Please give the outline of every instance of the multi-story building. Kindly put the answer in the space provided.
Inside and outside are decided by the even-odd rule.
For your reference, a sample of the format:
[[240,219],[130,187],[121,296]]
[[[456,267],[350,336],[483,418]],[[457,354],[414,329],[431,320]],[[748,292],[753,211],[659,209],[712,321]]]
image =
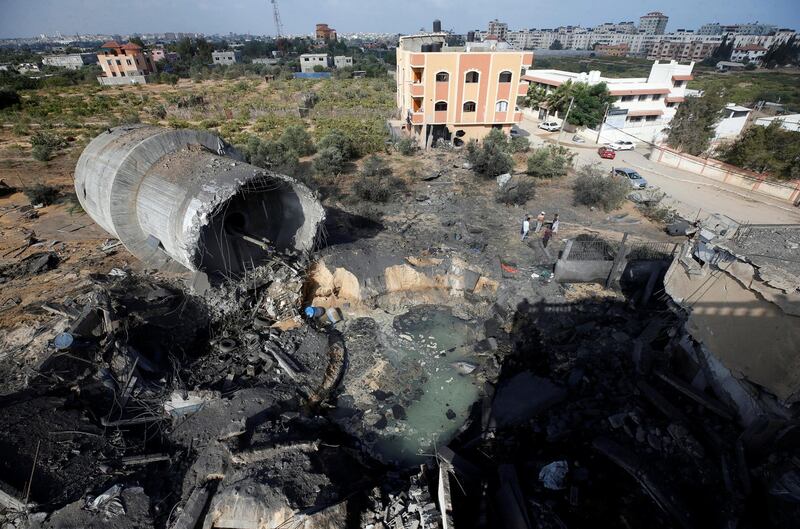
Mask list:
[[334,67],[338,69],[345,68],[353,68],[353,58],[349,56],[334,56],[333,63],[334,61]]
[[164,49],[162,45],[154,48],[150,51],[151,57],[154,62],[166,61],[167,62],[176,62],[179,58],[179,54],[175,52],[171,52]]
[[230,65],[235,64],[241,62],[241,53],[235,50],[233,51],[212,51],[212,61],[214,65]]
[[315,36],[318,41],[326,42],[331,41],[337,41],[337,33],[335,29],[328,26],[328,24],[322,23],[317,23],[315,31]]
[[[600,71],[594,71],[579,73],[556,70],[528,70],[522,80],[543,88],[548,92],[567,82],[593,84],[605,83],[611,96],[616,97],[615,101],[608,111],[608,116],[601,132],[604,141],[635,138],[647,142],[653,142],[659,139],[664,128],[669,125],[679,106],[685,99],[686,83],[691,80],[694,62],[687,65],[672,61],[663,64],[657,61],[653,64],[648,78],[614,78],[602,77]],[[541,109],[541,119],[547,118],[547,109]]]
[[669,17],[660,12],[650,12],[640,17],[639,32],[646,34],[664,35]]
[[142,84],[146,82],[146,76],[157,72],[156,65],[151,56],[135,43],[120,44],[112,40],[103,44],[97,56],[99,64],[103,70],[103,75],[98,77],[98,81],[103,85],[122,84]]
[[628,55],[630,48],[627,43],[620,43],[622,44],[610,45],[602,44],[595,47],[594,50],[598,55],[602,56],[606,56],[623,57]]
[[422,146],[428,146],[440,138],[460,145],[472,139],[481,139],[494,128],[509,132],[512,126],[522,120],[522,114],[516,106],[517,99],[527,93],[527,83],[520,82],[522,70],[533,63],[533,53],[514,50],[507,44],[496,40],[479,43],[469,43],[464,47],[447,47],[445,34],[436,33],[401,37],[396,51],[397,65],[397,105],[405,122],[405,129],[414,135]]
[[753,44],[749,44],[744,46],[734,48],[731,54],[730,60],[733,62],[745,62],[759,64],[762,62],[763,56],[769,51],[765,47]]
[[316,65],[325,69],[329,68],[331,64],[330,58],[328,54],[322,53],[320,54],[304,54],[299,56],[301,71],[303,73],[314,73]]
[[706,58],[711,56],[720,44],[720,37],[713,36],[707,36],[687,39],[683,38],[675,38],[663,39],[656,42],[654,44],[647,54],[648,60],[661,60],[694,61],[699,62]]
[[82,53],[78,54],[71,54],[46,56],[42,58],[43,65],[76,70],[81,68],[85,65],[93,64],[98,62],[97,54],[92,53]]
[[717,22],[713,23],[708,23],[704,24],[695,32],[699,35],[723,35],[723,27]]
[[488,22],[488,29],[487,33],[489,38],[494,37],[495,40],[506,41],[508,36],[508,24],[499,21],[496,19]]

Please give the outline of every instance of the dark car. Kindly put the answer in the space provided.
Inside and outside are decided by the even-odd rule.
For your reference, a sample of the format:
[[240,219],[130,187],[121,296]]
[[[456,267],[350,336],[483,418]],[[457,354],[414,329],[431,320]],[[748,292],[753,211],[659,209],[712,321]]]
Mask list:
[[612,149],[608,147],[604,146],[598,149],[598,153],[601,158],[608,159],[614,159],[616,155],[616,152]]

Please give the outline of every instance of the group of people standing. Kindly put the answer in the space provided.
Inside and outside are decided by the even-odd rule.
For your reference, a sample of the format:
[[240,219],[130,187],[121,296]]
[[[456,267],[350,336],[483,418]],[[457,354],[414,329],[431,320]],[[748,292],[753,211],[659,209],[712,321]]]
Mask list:
[[[545,224],[546,214],[543,210],[536,216],[535,223],[534,233],[543,232],[542,238],[543,244],[546,247],[552,237],[557,235],[559,228],[559,215],[555,213],[553,219],[549,224]],[[521,241],[524,241],[528,236],[531,230],[531,215],[527,215],[523,221],[521,231]]]

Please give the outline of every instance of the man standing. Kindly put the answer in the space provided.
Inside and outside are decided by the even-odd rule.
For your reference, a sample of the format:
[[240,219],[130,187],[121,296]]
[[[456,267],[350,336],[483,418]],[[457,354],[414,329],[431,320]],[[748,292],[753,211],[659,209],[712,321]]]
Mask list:
[[553,237],[556,237],[559,229],[559,215],[555,214],[553,219],[552,224],[550,229]]
[[527,236],[528,236],[530,229],[530,216],[528,215],[527,214],[522,224],[521,233],[521,241],[524,241]]
[[538,233],[541,229],[543,225],[545,218],[545,213],[543,210],[536,218],[537,222],[535,232],[537,232]]

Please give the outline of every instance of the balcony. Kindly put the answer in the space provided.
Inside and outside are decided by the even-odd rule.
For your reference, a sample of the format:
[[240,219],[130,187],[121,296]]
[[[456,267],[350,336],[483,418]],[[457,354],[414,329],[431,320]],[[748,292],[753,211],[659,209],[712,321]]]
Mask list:
[[528,92],[529,84],[530,83],[525,82],[521,82],[518,87],[517,96],[526,96]]
[[424,120],[424,113],[421,111],[417,112],[409,112],[408,118],[411,124],[418,125],[423,124]]
[[415,83],[410,84],[410,91],[411,97],[424,97],[424,83]]
[[425,65],[425,59],[424,54],[420,53],[411,53],[409,59],[410,66],[413,68],[423,68]]

